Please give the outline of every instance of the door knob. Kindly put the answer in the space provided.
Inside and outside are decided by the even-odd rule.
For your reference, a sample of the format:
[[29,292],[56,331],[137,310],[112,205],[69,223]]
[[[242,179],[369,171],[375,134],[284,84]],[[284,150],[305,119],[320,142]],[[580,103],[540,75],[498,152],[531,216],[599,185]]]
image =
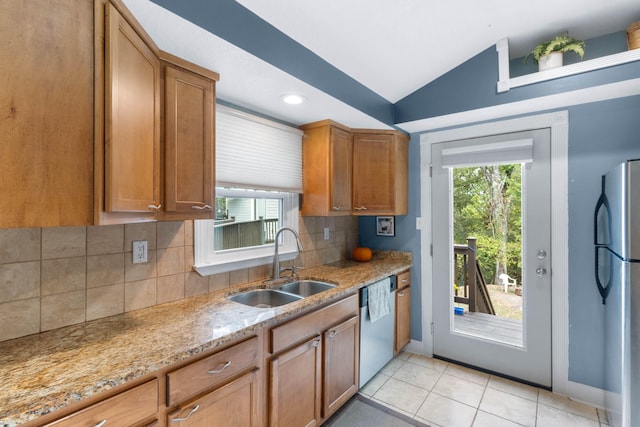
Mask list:
[[547,270],[543,267],[538,267],[535,272],[537,276],[543,276],[547,274]]

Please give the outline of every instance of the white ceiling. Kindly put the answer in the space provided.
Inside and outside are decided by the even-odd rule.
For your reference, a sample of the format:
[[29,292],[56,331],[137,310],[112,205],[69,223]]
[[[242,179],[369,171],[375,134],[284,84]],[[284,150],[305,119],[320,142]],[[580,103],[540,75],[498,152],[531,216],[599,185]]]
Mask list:
[[[493,45],[501,38],[509,38],[510,57],[523,56],[539,42],[565,30],[577,38],[586,39],[624,30],[628,24],[640,18],[640,3],[636,0],[539,0],[534,2],[519,0],[463,0],[443,2],[423,0],[236,0],[241,4],[335,67],[392,103],[399,100]],[[123,0],[161,48],[221,74],[221,80],[217,86],[218,98],[294,124],[299,124],[330,118],[352,127],[389,127],[376,120],[200,28],[147,0]],[[294,107],[280,103],[279,96],[288,92],[298,92],[308,98],[306,103]]]

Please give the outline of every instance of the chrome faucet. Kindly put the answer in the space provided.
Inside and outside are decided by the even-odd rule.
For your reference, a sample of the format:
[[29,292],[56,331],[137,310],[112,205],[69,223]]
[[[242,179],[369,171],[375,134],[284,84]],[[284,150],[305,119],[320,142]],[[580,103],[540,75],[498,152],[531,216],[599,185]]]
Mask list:
[[[280,270],[280,264],[278,250],[278,242],[279,236],[283,231],[287,230],[293,233],[295,237],[297,245],[298,252],[300,253],[303,249],[298,233],[293,228],[287,227],[282,227],[276,232],[274,245],[275,247],[273,263],[273,279],[280,279],[280,273],[285,270]],[[295,265],[292,265],[291,270],[295,277],[296,269]]]

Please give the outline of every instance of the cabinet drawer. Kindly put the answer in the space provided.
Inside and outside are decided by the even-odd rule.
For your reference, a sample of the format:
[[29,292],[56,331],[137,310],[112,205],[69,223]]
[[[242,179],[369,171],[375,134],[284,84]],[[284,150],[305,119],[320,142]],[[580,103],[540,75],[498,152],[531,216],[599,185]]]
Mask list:
[[358,295],[356,294],[342,300],[276,327],[271,329],[270,340],[270,353],[276,353],[302,340],[320,332],[344,320],[344,319],[358,314]]
[[104,421],[104,426],[130,426],[138,423],[146,418],[153,416],[158,411],[158,380],[153,380],[127,391],[123,392],[60,420],[46,425],[48,426],[63,427],[92,427],[98,425]]
[[217,385],[236,374],[257,365],[259,349],[257,336],[198,361],[190,364],[167,374],[167,407],[181,402],[207,389]]
[[411,271],[409,270],[404,272],[397,275],[397,289],[399,290],[405,287],[410,286],[411,282]]

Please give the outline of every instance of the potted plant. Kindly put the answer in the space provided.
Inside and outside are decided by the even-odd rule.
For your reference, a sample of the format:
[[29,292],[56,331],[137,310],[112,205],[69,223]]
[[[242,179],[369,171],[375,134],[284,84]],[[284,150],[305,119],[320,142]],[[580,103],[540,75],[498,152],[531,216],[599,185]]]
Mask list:
[[577,53],[582,60],[584,54],[585,42],[570,36],[566,32],[558,35],[553,39],[548,41],[542,42],[535,47],[524,59],[525,62],[531,54],[539,67],[539,71],[559,67],[563,65],[563,53],[570,51]]

